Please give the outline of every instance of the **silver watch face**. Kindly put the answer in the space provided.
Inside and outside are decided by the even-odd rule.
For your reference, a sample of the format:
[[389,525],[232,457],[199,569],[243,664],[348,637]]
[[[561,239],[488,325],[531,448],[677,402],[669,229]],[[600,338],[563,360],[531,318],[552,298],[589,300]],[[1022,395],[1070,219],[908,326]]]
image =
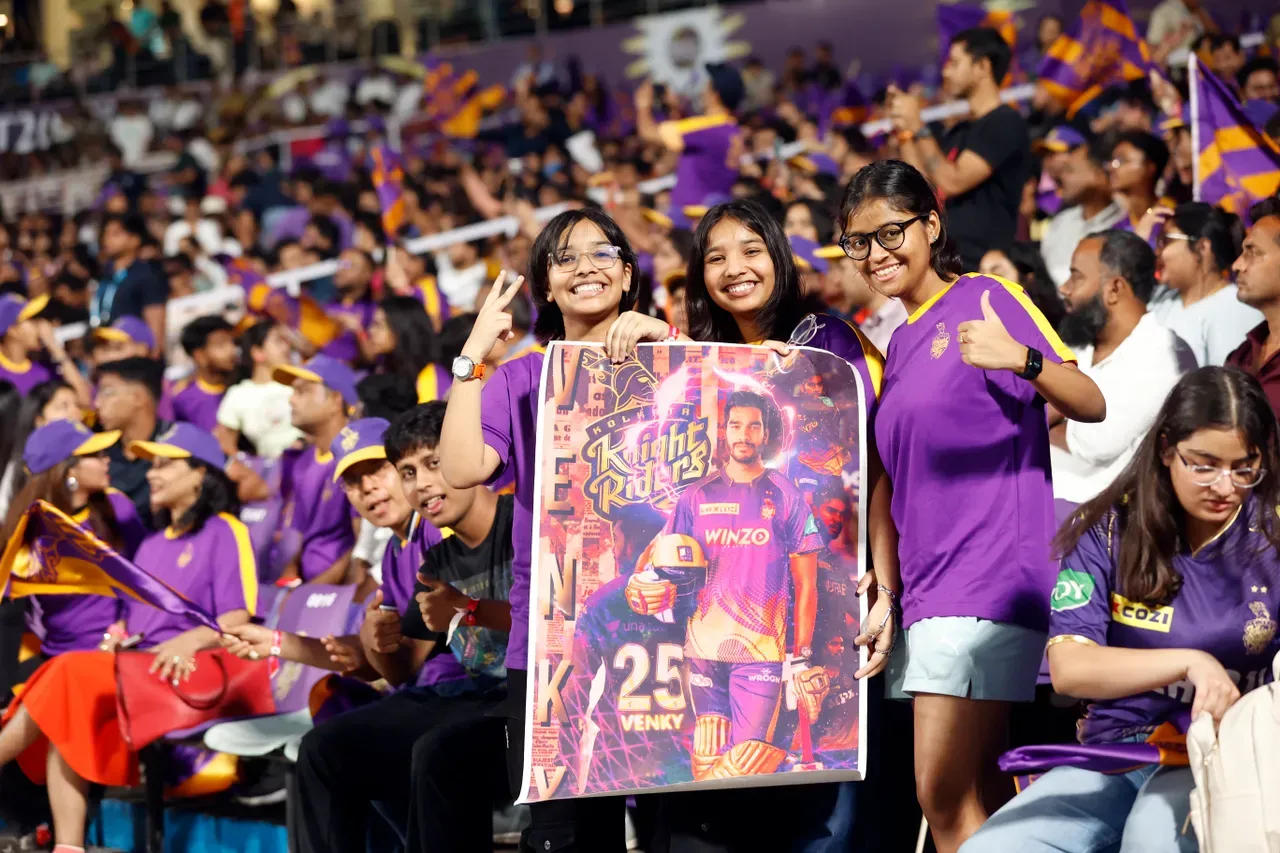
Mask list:
[[473,361],[469,358],[464,356],[459,356],[454,359],[451,370],[453,376],[458,379],[463,380],[471,378],[473,374],[475,365]]

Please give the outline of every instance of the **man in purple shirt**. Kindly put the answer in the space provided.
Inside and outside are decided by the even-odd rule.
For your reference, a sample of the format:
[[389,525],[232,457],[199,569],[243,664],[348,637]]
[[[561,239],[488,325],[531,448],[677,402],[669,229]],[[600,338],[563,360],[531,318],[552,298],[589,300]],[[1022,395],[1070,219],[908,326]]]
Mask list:
[[50,372],[42,365],[32,361],[31,356],[39,352],[41,348],[39,332],[34,319],[48,304],[49,296],[41,296],[29,301],[15,294],[4,294],[0,299],[0,379],[8,380],[25,396],[32,387],[51,378]]
[[359,249],[344,250],[339,258],[339,268],[334,275],[334,283],[338,291],[338,301],[326,307],[326,312],[341,323],[345,330],[342,334],[323,348],[321,353],[349,364],[354,364],[361,360],[360,339],[365,337],[377,307],[371,296],[371,283],[375,265],[367,253]]
[[182,330],[180,340],[183,349],[193,360],[195,367],[194,375],[175,386],[171,392],[173,419],[182,422],[189,422],[211,433],[217,425],[217,411],[226,390],[226,382],[236,368],[239,356],[232,327],[222,316],[211,315],[194,319]]
[[354,373],[345,364],[323,355],[318,355],[301,367],[286,365],[277,367],[272,375],[276,381],[294,388],[290,402],[293,425],[305,434],[312,446],[304,451],[294,463],[285,490],[287,523],[296,533],[301,544],[300,552],[283,571],[281,582],[341,583],[345,580],[355,539],[354,514],[343,490],[334,484],[335,458],[328,448],[348,422],[347,412],[359,401]]

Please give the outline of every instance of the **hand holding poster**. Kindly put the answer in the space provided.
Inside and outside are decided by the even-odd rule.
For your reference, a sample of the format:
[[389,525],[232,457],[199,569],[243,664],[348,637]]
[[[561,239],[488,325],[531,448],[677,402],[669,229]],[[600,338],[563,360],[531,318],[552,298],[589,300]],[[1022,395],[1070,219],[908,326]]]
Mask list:
[[541,395],[531,597],[529,683],[523,801],[689,787],[734,787],[859,779],[863,776],[864,697],[854,676],[862,657],[853,642],[864,614],[855,588],[865,568],[865,513],[860,504],[866,465],[861,380],[846,362],[823,351],[799,349],[783,360],[764,348],[675,344],[641,346],[636,357],[616,365],[593,346],[556,343],[547,352]]

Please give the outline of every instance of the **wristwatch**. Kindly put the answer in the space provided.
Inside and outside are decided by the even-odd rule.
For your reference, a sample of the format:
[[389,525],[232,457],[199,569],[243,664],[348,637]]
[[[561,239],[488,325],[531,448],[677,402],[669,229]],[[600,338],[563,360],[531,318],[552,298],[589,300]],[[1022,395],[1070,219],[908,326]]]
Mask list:
[[1022,372],[1017,374],[1021,378],[1028,381],[1032,381],[1038,378],[1042,371],[1043,367],[1043,357],[1041,352],[1033,348],[1029,347],[1025,366]]
[[465,355],[460,355],[454,359],[451,369],[452,376],[459,381],[482,379],[485,373],[485,364],[477,363]]
[[917,141],[925,139],[933,136],[932,130],[927,123],[921,126],[914,134],[914,139]]

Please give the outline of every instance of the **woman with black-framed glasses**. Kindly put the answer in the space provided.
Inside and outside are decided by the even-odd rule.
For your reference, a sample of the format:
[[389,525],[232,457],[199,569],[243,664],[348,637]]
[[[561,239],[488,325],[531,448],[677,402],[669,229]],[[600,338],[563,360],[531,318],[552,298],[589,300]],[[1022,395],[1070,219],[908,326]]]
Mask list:
[[1032,700],[1046,635],[1053,569],[1049,553],[1053,525],[1046,401],[1069,418],[1093,422],[1103,419],[1106,405],[1097,386],[1077,369],[1072,356],[1018,284],[977,273],[964,274],[933,186],[914,167],[900,161],[882,161],[863,168],[850,182],[841,205],[842,245],[872,289],[902,302],[909,315],[890,342],[876,418],[876,445],[890,485],[884,490],[898,543],[896,561],[876,559],[876,582],[900,598],[903,641],[894,643],[893,595],[880,595],[865,620],[877,648],[895,649],[888,666],[887,695],[914,700],[917,795],[940,853],[953,853],[1003,799],[996,761],[1006,739],[1010,702]]
[[[1160,742],[1205,712],[1217,722],[1238,697],[1268,680],[1277,647],[1277,613],[1280,608],[1280,522],[1274,510],[1280,500],[1280,439],[1267,397],[1256,380],[1235,369],[1210,367],[1187,373],[1171,391],[1152,428],[1125,469],[1107,490],[1082,506],[1056,538],[1060,569],[1053,591],[1048,657],[1054,688],[1063,695],[1092,700],[1078,730],[1081,744],[1097,746]],[[1062,761],[1001,810],[962,848],[967,853],[1014,850],[1024,853],[1097,850],[1109,847],[1188,853],[1198,850],[1195,834],[1186,830],[1193,779],[1189,767],[1136,762],[1127,773],[1107,773]]]

